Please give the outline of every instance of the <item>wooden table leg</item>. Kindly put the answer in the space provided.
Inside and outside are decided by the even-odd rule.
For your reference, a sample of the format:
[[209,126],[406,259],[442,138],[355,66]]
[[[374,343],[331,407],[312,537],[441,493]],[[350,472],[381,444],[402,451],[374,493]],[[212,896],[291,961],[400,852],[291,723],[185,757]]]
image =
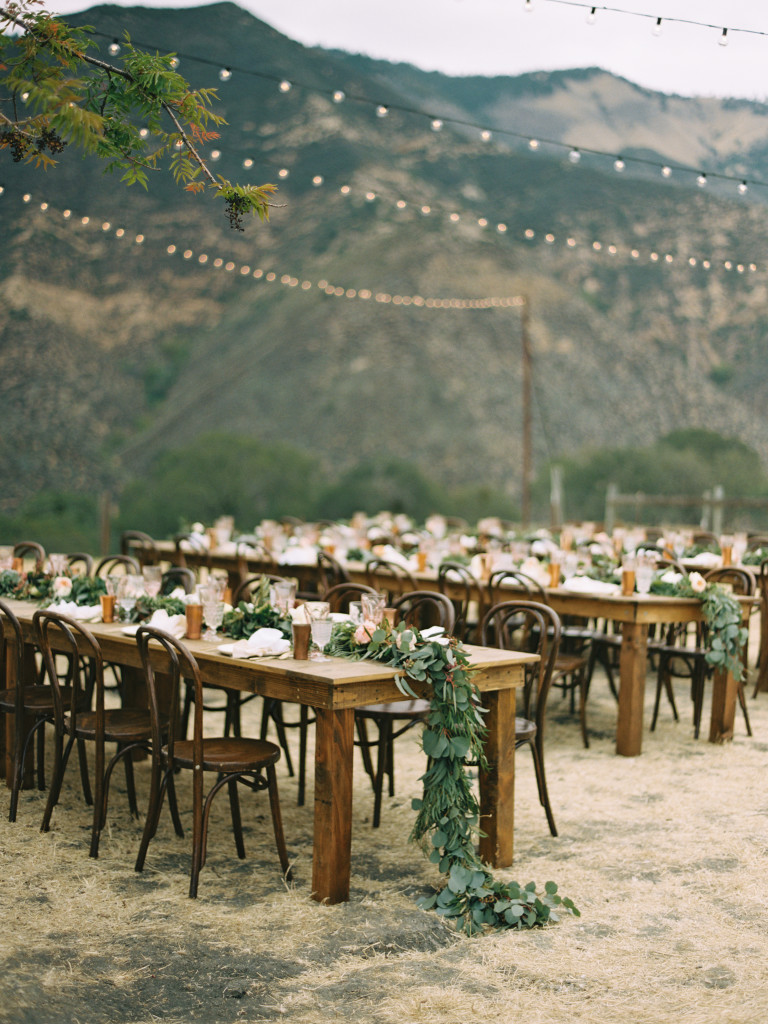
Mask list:
[[642,739],[648,629],[648,624],[624,622],[622,626],[623,637],[620,653],[620,682],[616,750],[617,754],[625,756],[638,756],[642,750]]
[[514,848],[514,764],[515,742],[515,691],[511,689],[483,693],[482,702],[488,712],[484,719],[488,731],[485,746],[488,769],[480,774],[480,801],[481,813],[480,828],[486,835],[480,839],[479,851],[482,861],[494,867],[504,867],[512,864]]
[[735,711],[737,697],[738,685],[732,673],[718,668],[713,675],[712,700],[709,741],[715,743],[721,743],[733,739],[734,733]]
[[349,900],[350,875],[353,756],[354,752],[353,737],[354,709],[335,710],[316,709],[315,797],[312,895],[315,900],[334,904]]

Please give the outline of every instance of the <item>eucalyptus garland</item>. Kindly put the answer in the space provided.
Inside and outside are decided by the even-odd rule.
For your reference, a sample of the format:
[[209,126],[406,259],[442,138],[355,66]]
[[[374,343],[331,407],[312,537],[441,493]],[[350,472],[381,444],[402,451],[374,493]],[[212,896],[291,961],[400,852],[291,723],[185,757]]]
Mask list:
[[326,652],[332,655],[380,661],[394,666],[397,686],[406,696],[417,697],[407,680],[429,682],[432,691],[431,709],[423,736],[423,748],[429,759],[423,781],[423,797],[412,802],[417,815],[411,836],[447,878],[442,890],[419,901],[420,905],[456,922],[457,928],[469,934],[488,929],[529,928],[559,921],[558,910],[581,916],[572,899],[560,897],[556,883],[548,881],[540,893],[534,883],[496,882],[475,851],[479,835],[479,805],[466,769],[468,761],[485,768],[483,711],[467,654],[462,644],[453,637],[434,636],[426,629],[423,634],[401,622],[398,626],[345,623],[336,626]]
[[224,615],[220,633],[235,640],[247,639],[259,629],[264,627],[280,629],[286,638],[290,638],[292,634],[290,617],[286,617],[271,604],[270,595],[271,583],[268,576],[263,576],[252,592],[250,601],[242,601],[233,609]]
[[666,583],[663,578],[652,583],[652,592],[676,597],[697,598],[702,602],[702,617],[705,627],[703,639],[706,647],[704,658],[711,667],[730,672],[738,683],[742,678],[744,667],[742,659],[742,652],[748,638],[748,631],[742,624],[743,618],[742,609],[738,600],[720,584],[707,582],[700,574],[695,572],[676,580]]

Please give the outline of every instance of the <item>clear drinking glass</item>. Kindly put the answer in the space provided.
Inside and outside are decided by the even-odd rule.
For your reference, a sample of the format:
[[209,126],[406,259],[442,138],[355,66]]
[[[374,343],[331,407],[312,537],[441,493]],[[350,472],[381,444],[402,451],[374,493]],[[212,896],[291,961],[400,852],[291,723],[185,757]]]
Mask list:
[[386,604],[386,595],[381,593],[374,594],[361,594],[361,602],[363,619],[374,623],[378,625],[382,621]]
[[635,585],[638,593],[646,595],[649,593],[655,568],[655,560],[646,555],[640,554],[636,558],[635,573]]
[[285,615],[293,609],[295,603],[296,587],[296,580],[279,580],[274,582],[272,589],[274,594],[274,606],[281,614]]
[[203,610],[203,618],[207,627],[202,639],[209,641],[215,641],[219,639],[217,632],[223,621],[224,606],[218,586],[212,585],[202,587],[200,591]]
[[117,599],[117,603],[125,619],[129,620],[137,600],[144,592],[144,581],[142,576],[135,574],[126,574],[118,578],[116,595]]
[[142,568],[142,575],[146,594],[150,597],[157,597],[160,592],[162,581],[162,566],[146,566]]
[[333,626],[333,620],[329,617],[317,617],[313,616],[311,622],[311,632],[313,643],[317,646],[317,651],[313,651],[310,657],[311,660],[320,661],[331,660],[323,653],[324,647],[330,642]]

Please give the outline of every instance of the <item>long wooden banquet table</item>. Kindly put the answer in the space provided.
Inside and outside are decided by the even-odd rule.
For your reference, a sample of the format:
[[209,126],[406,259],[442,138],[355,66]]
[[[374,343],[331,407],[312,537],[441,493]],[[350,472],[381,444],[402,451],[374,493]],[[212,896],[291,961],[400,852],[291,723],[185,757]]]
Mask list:
[[[235,659],[220,654],[215,643],[191,640],[186,642],[198,661],[205,682],[312,707],[317,715],[315,754],[314,831],[312,890],[315,900],[336,903],[349,899],[351,845],[354,707],[402,699],[391,668],[380,663],[333,658],[323,662],[270,659]],[[537,660],[533,655],[469,646],[471,663],[477,670],[474,680],[482,694],[486,714],[488,770],[480,774],[480,799],[484,837],[479,841],[482,860],[495,867],[509,866],[513,861],[514,801],[515,689],[523,684],[525,666]],[[98,639],[106,661],[140,670],[141,665],[135,638],[124,635],[120,624],[87,623],[87,627]],[[8,601],[21,624],[26,644],[33,645],[32,617],[36,606],[28,602]],[[14,685],[14,660],[10,643],[6,669],[10,685]],[[6,726],[6,778],[10,777],[9,762],[12,733]],[[417,693],[421,684],[412,683]]]
[[[620,681],[616,744],[617,755],[636,756],[642,752],[644,698],[648,656],[648,638],[650,625],[664,625],[675,622],[698,622],[701,618],[701,602],[695,599],[636,594],[630,597],[612,596],[569,592],[565,586],[545,589],[548,604],[560,615],[612,621],[621,624]],[[197,550],[184,553],[189,564],[227,571],[234,582],[246,573],[273,572],[298,577],[301,588],[318,580],[317,566],[276,564],[257,557],[227,554],[214,550],[210,552]],[[719,670],[714,673],[709,738],[712,743],[722,743],[733,738],[737,685],[732,674]],[[436,570],[412,573],[419,588],[438,590]],[[346,568],[352,582],[367,583],[369,578],[363,564],[347,563]],[[495,597],[521,597],[521,588],[505,584],[495,589]],[[758,598],[739,598],[744,614],[744,624],[748,625],[750,612]],[[172,560],[179,557],[173,545],[160,543],[158,547],[163,557]],[[481,582],[474,597],[482,605],[486,604],[487,593]],[[382,586],[392,579],[382,575]]]

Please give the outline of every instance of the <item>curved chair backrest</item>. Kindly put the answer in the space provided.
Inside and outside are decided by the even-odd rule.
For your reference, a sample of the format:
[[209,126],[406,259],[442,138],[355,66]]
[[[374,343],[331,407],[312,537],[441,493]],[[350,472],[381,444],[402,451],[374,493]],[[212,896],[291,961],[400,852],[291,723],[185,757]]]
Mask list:
[[13,557],[18,558],[34,558],[35,564],[37,568],[41,568],[45,562],[46,554],[44,547],[37,542],[31,541],[22,541],[13,545]]
[[264,578],[272,582],[281,582],[287,578],[278,574],[264,573],[260,573],[245,578],[237,587],[233,596],[233,606],[237,606],[240,601],[249,601],[253,590],[259,586]]
[[331,612],[348,612],[350,602],[358,600],[363,593],[376,594],[375,589],[366,585],[348,582],[337,584],[329,589],[324,596],[324,600],[329,603]]
[[710,570],[704,574],[704,578],[709,582],[722,584],[731,586],[734,594],[746,596],[751,596],[755,593],[756,583],[754,575],[746,569],[730,566]]
[[9,685],[6,676],[6,666],[10,667],[8,660],[9,655],[8,644],[12,640],[13,648],[15,684],[16,725],[22,725],[24,709],[23,695],[24,691],[24,649],[22,631],[19,621],[10,607],[5,601],[0,600],[0,688],[5,688]]
[[[191,683],[194,688],[193,715],[193,749],[194,763],[202,766],[203,742],[203,687],[200,670],[197,661],[185,645],[168,634],[147,626],[142,626],[137,631],[136,638],[146,682],[152,726],[152,742],[153,758],[167,741],[169,769],[172,765],[175,741],[186,738],[180,734],[180,710],[182,683]],[[168,690],[164,680],[161,691],[156,675],[170,676],[170,708],[166,709],[163,701],[167,699]],[[194,785],[199,785],[202,793],[203,771],[194,771]]]
[[468,631],[468,620],[470,603],[474,600],[481,602],[481,584],[467,566],[459,562],[445,561],[438,566],[438,586],[441,593],[446,594],[450,591],[450,595],[456,614],[455,630],[458,635],[466,639]]
[[123,574],[128,575],[132,574],[141,575],[141,567],[138,561],[131,556],[119,554],[104,556],[96,565],[94,569],[94,576],[105,578],[110,575]]
[[122,531],[120,539],[120,553],[124,555],[130,555],[134,557],[143,565],[149,562],[155,562],[157,558],[157,548],[154,540],[150,535],[138,530]]
[[534,599],[541,603],[546,604],[546,597],[544,588],[539,582],[529,575],[518,570],[499,569],[491,573],[487,584],[488,594],[488,601],[491,606],[504,599],[496,592],[506,580],[523,589],[527,597]]
[[547,700],[555,664],[559,651],[561,631],[560,619],[556,612],[547,605],[533,601],[521,600],[502,602],[491,607],[483,618],[480,628],[480,641],[483,645],[496,647],[507,650],[517,650],[539,655],[539,662],[527,667],[523,698],[523,711],[526,718],[533,719],[542,735]]
[[762,535],[757,535],[748,539],[746,549],[747,552],[757,550],[761,548],[765,548],[768,549],[768,536]]
[[92,572],[94,562],[93,558],[89,553],[83,552],[72,553],[67,555],[67,561],[70,569],[76,570],[86,576],[90,576]]
[[327,592],[336,585],[350,582],[349,574],[337,559],[327,552],[320,550],[317,555],[318,575],[318,589],[322,599],[327,600]]
[[[104,689],[102,652],[98,641],[86,626],[69,616],[51,609],[39,609],[34,613],[33,624],[49,683],[53,689],[54,717],[62,728],[62,715],[67,714],[67,732],[74,736],[77,726],[77,714],[90,705],[94,688],[96,692],[95,712],[96,716],[95,726],[97,737],[104,733]],[[62,678],[57,669],[56,654],[66,655],[66,671]],[[66,708],[62,692],[65,688],[68,694]]]
[[418,585],[414,577],[407,569],[400,565],[383,559],[373,558],[366,565],[366,577],[368,585],[380,591],[385,591],[388,595],[388,599],[392,603],[396,597],[408,592],[417,590]]
[[160,594],[165,596],[169,594],[178,587],[182,587],[187,594],[193,593],[196,585],[196,577],[194,571],[187,567],[174,566],[163,572],[161,579],[161,585]]
[[453,635],[456,619],[454,605],[446,595],[433,591],[424,591],[414,590],[403,594],[392,603],[398,614],[398,621],[404,621],[408,624],[418,629],[424,629],[430,626],[442,626],[447,634]]

